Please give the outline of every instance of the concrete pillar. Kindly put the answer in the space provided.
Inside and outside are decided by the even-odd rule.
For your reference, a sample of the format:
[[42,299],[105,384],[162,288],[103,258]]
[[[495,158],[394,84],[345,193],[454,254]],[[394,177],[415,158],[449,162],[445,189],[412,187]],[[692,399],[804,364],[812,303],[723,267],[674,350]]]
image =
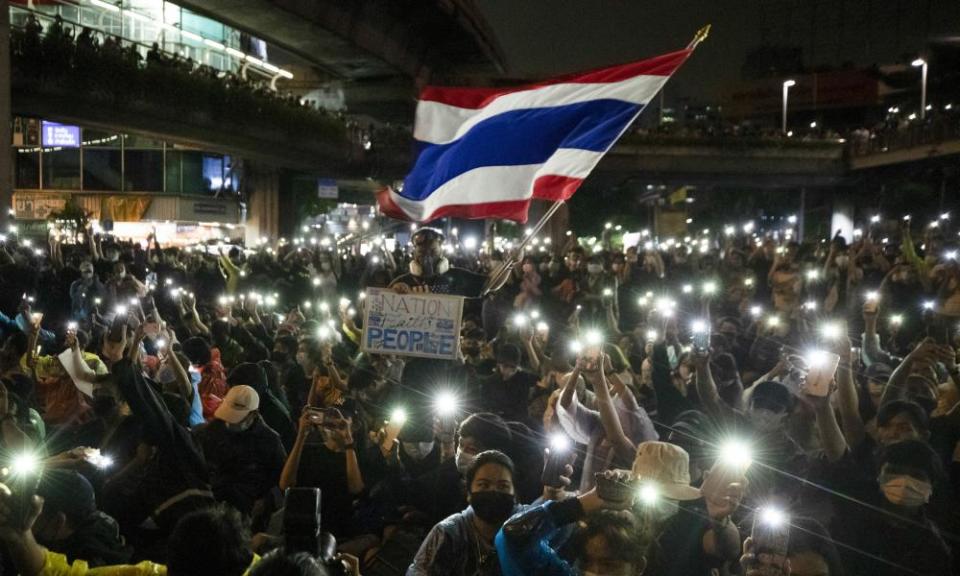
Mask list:
[[246,188],[248,198],[246,228],[246,241],[248,245],[254,244],[261,238],[265,238],[271,241],[276,241],[279,237],[280,174],[278,170],[257,163],[249,162],[246,166]]
[[9,4],[7,0],[0,0],[0,227],[5,231],[9,222],[8,212],[12,206],[13,176],[13,154],[12,145],[11,78],[12,74],[11,65]]
[[829,233],[829,237],[833,237],[839,230],[848,243],[853,242],[854,218],[854,206],[849,194],[845,191],[837,191],[832,196],[833,204],[831,222],[831,227]]

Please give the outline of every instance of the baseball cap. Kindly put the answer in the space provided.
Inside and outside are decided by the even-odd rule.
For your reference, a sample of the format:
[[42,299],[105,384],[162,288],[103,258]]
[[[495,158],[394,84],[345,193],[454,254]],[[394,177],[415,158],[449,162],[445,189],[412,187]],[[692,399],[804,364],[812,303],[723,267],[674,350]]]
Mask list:
[[758,383],[753,387],[752,396],[752,402],[759,407],[769,408],[773,410],[787,412],[792,408],[793,402],[789,389],[784,385],[776,381],[768,380]]
[[867,379],[878,381],[886,382],[892,373],[890,366],[884,363],[874,363],[867,367],[865,371],[865,375]]
[[217,409],[214,415],[217,419],[224,421],[231,424],[236,424],[243,420],[251,411],[258,409],[259,403],[259,395],[252,387],[244,385],[239,385],[230,388],[221,404]]
[[634,479],[639,482],[648,482],[654,484],[657,490],[667,498],[675,500],[695,500],[701,497],[700,489],[690,486],[689,457],[687,452],[678,446],[667,442],[650,441],[641,443],[638,447],[632,470]]
[[97,510],[94,490],[89,481],[77,472],[64,470],[51,470],[45,472],[37,490],[37,494],[45,499],[44,510],[51,512],[62,512],[73,522],[81,521]]

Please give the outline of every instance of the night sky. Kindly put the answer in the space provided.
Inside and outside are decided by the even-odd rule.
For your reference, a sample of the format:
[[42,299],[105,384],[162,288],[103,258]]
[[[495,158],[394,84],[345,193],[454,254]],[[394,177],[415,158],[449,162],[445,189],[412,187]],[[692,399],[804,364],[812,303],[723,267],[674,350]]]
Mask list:
[[676,95],[691,96],[701,102],[716,101],[731,83],[737,83],[746,53],[764,40],[803,47],[805,65],[838,64],[849,61],[861,66],[877,63],[887,64],[912,58],[927,45],[926,39],[950,39],[960,45],[960,0],[676,0],[672,1],[610,0],[476,0],[507,56],[508,75],[519,78],[538,78],[634,60],[684,47],[702,24],[713,23],[711,36],[668,86],[666,96],[669,102]]

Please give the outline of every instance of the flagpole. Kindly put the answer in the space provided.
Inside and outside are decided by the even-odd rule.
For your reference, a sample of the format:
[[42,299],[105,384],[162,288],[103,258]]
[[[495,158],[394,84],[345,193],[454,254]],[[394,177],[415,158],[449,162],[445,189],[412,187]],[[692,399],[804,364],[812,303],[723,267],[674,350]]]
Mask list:
[[[481,294],[481,298],[500,289],[505,283],[517,259],[512,254],[506,256],[500,267],[492,273],[485,284]],[[516,250],[516,254],[522,255],[523,251],[529,242],[540,232],[547,222],[566,201],[557,199],[544,214],[533,228],[526,234]],[[711,29],[711,24],[707,24],[698,30],[692,40],[687,46],[687,50],[693,51],[708,37]]]

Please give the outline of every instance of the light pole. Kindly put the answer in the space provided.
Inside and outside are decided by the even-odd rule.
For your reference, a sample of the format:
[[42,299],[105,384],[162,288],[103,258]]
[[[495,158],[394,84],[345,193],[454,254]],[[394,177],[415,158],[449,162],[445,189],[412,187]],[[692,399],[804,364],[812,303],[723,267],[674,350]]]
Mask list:
[[928,63],[922,58],[917,58],[912,63],[912,67],[921,67],[921,97],[920,118],[925,119],[927,91]]
[[787,133],[787,118],[788,100],[789,88],[795,86],[796,82],[790,79],[783,82],[783,95],[782,118],[782,132],[785,136]]

